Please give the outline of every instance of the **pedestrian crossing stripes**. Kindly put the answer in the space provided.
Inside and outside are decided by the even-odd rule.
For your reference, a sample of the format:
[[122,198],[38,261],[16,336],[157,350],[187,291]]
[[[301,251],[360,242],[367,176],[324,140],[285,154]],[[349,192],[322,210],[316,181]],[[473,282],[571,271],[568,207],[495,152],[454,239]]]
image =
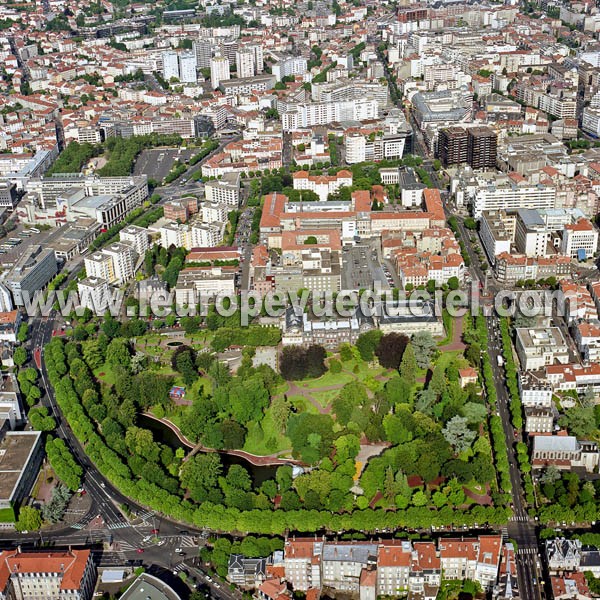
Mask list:
[[72,525],[71,524],[71,528],[77,530],[81,530],[85,528],[91,522],[92,518],[88,516],[88,518],[83,519]]
[[126,528],[130,527],[130,524],[127,522],[117,522],[115,523],[111,523],[107,526],[109,530],[123,529]]
[[527,522],[529,520],[529,516],[527,515],[513,515],[510,520],[515,521],[523,522]]
[[128,542],[124,541],[119,541],[118,544],[118,551],[121,552],[125,552],[132,551],[136,550],[137,547]]
[[194,540],[192,536],[183,536],[181,539],[180,545],[183,547],[194,547],[197,545],[194,541]]
[[177,572],[180,572],[184,570],[186,566],[185,563],[182,562],[175,566],[173,570]]
[[517,554],[529,555],[536,554],[538,553],[537,548],[520,548],[517,550]]
[[501,530],[502,536],[505,539],[509,538],[508,537],[508,529],[507,527],[503,527]]
[[155,514],[154,512],[150,511],[147,511],[140,513],[136,516],[144,521],[148,520],[146,519],[151,519]]

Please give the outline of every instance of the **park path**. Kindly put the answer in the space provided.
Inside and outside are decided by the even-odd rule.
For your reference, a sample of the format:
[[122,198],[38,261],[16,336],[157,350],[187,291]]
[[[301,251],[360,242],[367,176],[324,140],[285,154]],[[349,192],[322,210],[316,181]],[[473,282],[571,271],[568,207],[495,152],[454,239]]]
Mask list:
[[455,319],[453,330],[452,340],[447,344],[438,347],[439,352],[460,351],[465,351],[466,346],[462,340],[463,326],[464,316]]
[[332,409],[331,403],[325,407],[312,396],[312,392],[324,392],[338,390],[344,387],[340,384],[307,389],[299,386],[294,381],[288,381],[288,390],[285,395],[299,395],[303,397],[307,400],[317,409],[320,414],[330,414]]

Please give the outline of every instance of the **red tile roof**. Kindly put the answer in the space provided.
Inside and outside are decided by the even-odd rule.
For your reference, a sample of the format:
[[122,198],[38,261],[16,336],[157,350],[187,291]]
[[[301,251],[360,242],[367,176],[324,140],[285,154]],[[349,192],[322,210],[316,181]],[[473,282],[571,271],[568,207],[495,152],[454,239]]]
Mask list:
[[56,574],[63,573],[61,585],[61,590],[79,590],[81,586],[83,577],[90,555],[90,550],[74,550],[62,552],[28,552],[10,551],[0,553],[0,590],[5,589],[11,573],[49,573]]

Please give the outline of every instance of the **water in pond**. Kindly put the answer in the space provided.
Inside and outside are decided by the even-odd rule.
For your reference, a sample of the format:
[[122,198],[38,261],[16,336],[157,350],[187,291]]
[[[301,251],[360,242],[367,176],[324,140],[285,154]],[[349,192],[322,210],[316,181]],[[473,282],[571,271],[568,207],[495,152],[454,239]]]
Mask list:
[[[155,440],[169,446],[174,450],[178,448],[183,448],[186,452],[190,450],[190,446],[184,444],[170,428],[157,420],[143,415],[138,415],[138,426],[152,431]],[[219,452],[222,463],[226,470],[230,465],[237,464],[242,466],[248,470],[253,480],[255,486],[259,486],[266,480],[275,478],[277,466],[255,466],[242,457],[224,452]]]
[[173,342],[168,342],[166,345],[170,347],[177,347],[183,345],[183,342],[179,341],[171,341]]

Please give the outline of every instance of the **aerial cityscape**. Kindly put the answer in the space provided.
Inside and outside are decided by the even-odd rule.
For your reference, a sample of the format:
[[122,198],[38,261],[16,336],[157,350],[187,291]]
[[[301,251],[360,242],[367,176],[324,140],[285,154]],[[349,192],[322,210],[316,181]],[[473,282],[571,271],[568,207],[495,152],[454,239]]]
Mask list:
[[600,597],[600,4],[587,0],[174,0],[0,1],[0,600],[553,600],[586,600]]

